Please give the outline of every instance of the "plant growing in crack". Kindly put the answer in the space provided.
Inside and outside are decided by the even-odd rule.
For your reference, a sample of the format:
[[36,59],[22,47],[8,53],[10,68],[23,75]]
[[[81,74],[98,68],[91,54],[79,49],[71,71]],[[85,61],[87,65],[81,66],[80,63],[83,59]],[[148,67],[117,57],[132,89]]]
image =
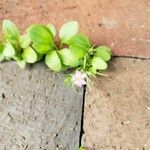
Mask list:
[[85,34],[78,33],[78,26],[79,26],[77,21],[72,21],[64,24],[60,29],[59,33],[60,45],[56,44],[55,38],[57,34],[56,30],[53,24],[49,23],[48,25],[42,25],[38,24],[32,25],[28,28],[26,34],[21,35],[19,30],[16,25],[12,22],[8,20],[4,20],[2,26],[2,30],[4,35],[4,39],[0,43],[0,61],[14,59],[21,68],[25,68],[26,64],[32,64],[44,59],[47,66],[52,70],[56,72],[64,71],[69,69],[69,72],[65,80],[65,84],[70,85],[76,85],[80,87],[84,85],[90,85],[90,77],[96,77],[96,75],[104,75],[103,71],[107,69],[107,63],[111,58],[111,51],[109,47],[103,46],[95,47],[97,46],[91,44],[88,38]]
[[79,147],[79,149],[77,150],[86,150],[82,147],[83,146]]

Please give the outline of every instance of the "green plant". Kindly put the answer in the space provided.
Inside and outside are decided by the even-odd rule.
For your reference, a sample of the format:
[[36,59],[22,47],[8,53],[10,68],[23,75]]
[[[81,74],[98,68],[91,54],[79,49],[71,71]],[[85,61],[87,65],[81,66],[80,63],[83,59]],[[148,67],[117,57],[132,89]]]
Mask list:
[[79,149],[77,150],[86,150],[82,147],[83,146],[79,147]]
[[64,24],[61,28],[59,32],[60,44],[56,46],[55,38],[57,33],[55,28],[53,24],[49,23],[48,25],[43,25],[37,24],[30,26],[27,30],[26,34],[21,35],[19,30],[16,25],[12,22],[8,20],[4,20],[2,25],[2,29],[4,38],[0,43],[0,61],[13,59],[23,69],[27,63],[32,64],[43,59],[44,59],[47,66],[52,70],[58,72],[72,68],[71,69],[73,73],[68,74],[65,80],[65,83],[74,85],[82,86],[89,83],[89,77],[94,77],[97,75],[103,75],[103,71],[107,69],[107,63],[111,58],[111,51],[109,47],[103,46],[95,47],[97,46],[91,44],[87,36],[83,34],[78,33],[78,21],[72,21]]

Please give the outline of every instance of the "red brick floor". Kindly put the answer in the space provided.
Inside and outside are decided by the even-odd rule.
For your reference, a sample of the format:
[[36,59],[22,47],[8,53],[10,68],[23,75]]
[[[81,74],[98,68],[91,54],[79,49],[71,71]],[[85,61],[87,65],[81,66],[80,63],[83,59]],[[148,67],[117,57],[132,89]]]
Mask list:
[[7,18],[12,20],[18,24],[23,31],[25,31],[25,28],[34,23],[44,23],[53,22],[58,28],[65,22],[72,20],[78,20],[81,26],[80,31],[88,34],[93,43],[100,44],[105,44],[111,47],[114,55],[132,56],[143,57],[150,57],[150,0],[89,0],[0,0],[0,23],[2,20]]

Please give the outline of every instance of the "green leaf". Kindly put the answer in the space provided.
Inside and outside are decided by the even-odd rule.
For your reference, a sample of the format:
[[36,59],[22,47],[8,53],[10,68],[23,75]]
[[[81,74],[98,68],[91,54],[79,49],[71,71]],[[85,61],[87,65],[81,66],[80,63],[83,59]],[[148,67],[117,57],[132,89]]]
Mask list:
[[4,56],[3,53],[0,53],[0,62],[4,60]]
[[41,54],[46,54],[49,50],[53,50],[57,48],[56,47],[53,40],[53,36],[50,30],[46,27],[42,25],[31,25],[33,26],[29,27],[27,31],[29,36],[33,43],[33,48],[38,52]]
[[92,60],[92,65],[95,69],[102,70],[106,70],[107,68],[107,64],[102,58],[98,57],[94,57]]
[[11,58],[15,55],[15,50],[13,46],[12,47],[11,43],[6,43],[3,51],[3,55],[6,57]]
[[8,61],[12,59],[11,57],[6,57],[4,58]]
[[62,70],[64,71],[68,69],[70,67],[63,64],[62,65]]
[[3,50],[4,48],[4,46],[1,42],[0,45],[0,62],[4,60]]
[[51,32],[54,38],[56,35],[56,30],[54,25],[50,23],[47,25],[48,28]]
[[81,49],[79,49],[81,48],[76,45],[71,45],[69,48],[75,56],[79,59],[83,58],[86,52],[85,50]]
[[19,30],[15,24],[9,20],[4,20],[2,25],[2,29],[6,39],[11,42],[11,41],[15,41],[13,40],[18,41],[20,36]]
[[100,46],[96,49],[103,50],[107,51],[111,56],[111,49],[109,47],[105,46]]
[[64,84],[68,86],[71,85],[72,81],[71,79],[72,79],[71,75],[69,74],[67,75],[66,76],[64,82]]
[[23,68],[21,69],[25,68],[26,64],[26,61],[22,60],[17,60],[16,62],[20,68]]
[[19,67],[20,65],[20,68],[23,68],[21,69],[25,68],[26,64],[26,63],[25,59],[24,61],[22,55],[20,54],[18,54],[13,57],[13,58],[16,62],[18,65]]
[[0,53],[2,53],[4,49],[4,46],[1,42],[0,44]]
[[68,43],[69,47],[73,52],[79,59],[84,57],[84,56],[87,51],[91,46],[91,45],[87,36],[83,34],[78,34],[72,37],[72,38],[68,40],[67,45]]
[[45,62],[49,68],[53,70],[54,71],[58,72],[62,70],[61,60],[60,59],[56,51],[52,51],[50,52],[46,55]]
[[77,150],[85,150],[82,146]]
[[27,62],[29,63],[33,63],[37,61],[37,55],[35,51],[33,51],[35,50],[30,47],[29,47],[25,49],[24,48],[22,55],[23,59]]
[[33,43],[32,46],[38,53],[42,54],[46,54],[51,50],[51,46],[48,44],[47,44]]
[[92,75],[96,75],[97,71],[96,68],[92,67],[91,68],[90,66],[89,71],[91,74]]
[[30,26],[27,30],[27,32],[29,36],[32,41],[32,42],[37,43],[49,44],[53,43],[53,36],[49,29],[45,26],[43,25],[34,25]]
[[68,66],[75,67],[79,65],[79,60],[78,59],[73,53],[70,49],[65,48],[59,51],[60,57],[62,60],[63,64]]
[[68,46],[69,45],[73,45],[71,44],[76,45],[77,45],[82,49],[87,49],[91,47],[91,45],[87,36],[83,34],[78,34],[74,36],[67,41]]
[[0,43],[0,52],[2,52],[4,48],[4,44]]
[[23,35],[21,36],[19,42],[20,40],[20,44],[21,48],[26,48],[30,46],[31,42],[31,40],[28,35],[24,34],[26,35]]
[[44,56],[38,53],[37,54],[37,61],[43,60],[42,59],[43,57]]
[[105,48],[100,47],[99,46],[96,50],[95,56],[100,57],[105,61],[109,61],[111,59],[111,55],[110,54]]
[[22,54],[18,53],[12,57],[13,59],[17,61],[22,59]]
[[76,21],[70,21],[72,22],[65,23],[61,28],[59,32],[59,36],[62,41],[62,43],[66,43],[70,38],[77,34],[78,30],[78,22]]

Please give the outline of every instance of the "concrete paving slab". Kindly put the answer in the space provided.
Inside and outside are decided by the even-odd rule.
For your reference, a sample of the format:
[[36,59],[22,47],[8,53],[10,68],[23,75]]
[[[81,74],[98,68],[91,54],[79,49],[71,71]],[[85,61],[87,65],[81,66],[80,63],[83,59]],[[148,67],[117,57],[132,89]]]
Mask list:
[[111,62],[110,67],[107,73],[110,77],[100,77],[97,79],[93,80],[93,84],[86,94],[85,107],[84,130],[85,132],[82,143],[86,148],[86,150],[149,150],[150,148],[150,60],[131,59],[123,58],[116,58]]
[[63,82],[64,74],[56,74],[50,71],[45,65],[41,64],[36,64],[33,66],[26,69],[21,69],[13,62],[9,62],[5,63],[1,63],[0,66],[0,150],[77,150],[79,145],[80,126],[81,120],[82,108],[82,104],[83,90],[76,90],[76,91],[69,87],[66,87]]

